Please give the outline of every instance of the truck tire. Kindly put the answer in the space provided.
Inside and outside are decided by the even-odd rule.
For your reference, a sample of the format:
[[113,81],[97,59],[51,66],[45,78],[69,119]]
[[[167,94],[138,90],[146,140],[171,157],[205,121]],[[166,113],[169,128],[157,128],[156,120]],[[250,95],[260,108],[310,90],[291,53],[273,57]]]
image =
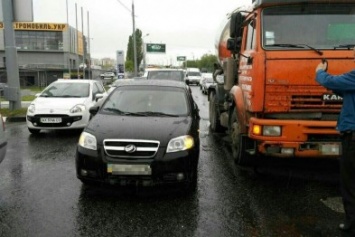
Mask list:
[[217,108],[218,106],[216,98],[216,93],[213,91],[211,91],[209,99],[209,111],[210,129],[214,132],[220,132],[223,130],[221,125],[220,124],[218,110]]
[[254,165],[254,161],[253,157],[246,152],[246,135],[240,132],[240,128],[237,117],[237,111],[235,107],[234,107],[232,111],[232,114],[230,114],[230,118],[229,130],[231,145],[232,155],[234,160],[237,165],[244,166],[250,166]]

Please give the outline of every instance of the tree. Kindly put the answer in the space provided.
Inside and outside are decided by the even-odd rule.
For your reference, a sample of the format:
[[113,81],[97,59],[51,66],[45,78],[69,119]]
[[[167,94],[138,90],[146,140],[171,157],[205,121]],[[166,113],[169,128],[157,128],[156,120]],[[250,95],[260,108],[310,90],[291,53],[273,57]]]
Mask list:
[[127,60],[126,59],[125,66],[125,70],[128,71],[132,72],[134,68],[134,64],[133,61]]
[[198,68],[202,71],[204,71],[213,72],[214,68],[214,63],[218,62],[217,58],[215,55],[211,54],[205,54],[200,58],[202,59],[194,60],[187,60],[187,61],[183,63],[183,67],[192,67]]
[[201,58],[198,63],[200,69],[204,69],[209,72],[213,72],[214,68],[214,63],[218,62],[217,57],[215,55],[211,54],[204,54]]
[[[135,33],[136,43],[137,61],[138,68],[143,59],[143,48],[142,31],[138,29],[136,29]],[[130,61],[133,62],[132,72],[133,70],[134,72],[134,51],[133,34],[129,36],[129,37],[127,49],[126,61]],[[131,71],[127,68],[126,66],[126,70],[129,71]],[[138,69],[137,70],[138,72]]]

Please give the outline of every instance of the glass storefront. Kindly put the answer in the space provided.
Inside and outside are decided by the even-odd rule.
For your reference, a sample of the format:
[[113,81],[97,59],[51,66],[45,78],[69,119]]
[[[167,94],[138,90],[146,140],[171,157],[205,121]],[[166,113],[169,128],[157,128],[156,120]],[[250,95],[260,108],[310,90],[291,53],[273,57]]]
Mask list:
[[51,31],[17,31],[19,30],[15,31],[16,45],[17,49],[20,50],[51,51],[63,51],[63,32]]

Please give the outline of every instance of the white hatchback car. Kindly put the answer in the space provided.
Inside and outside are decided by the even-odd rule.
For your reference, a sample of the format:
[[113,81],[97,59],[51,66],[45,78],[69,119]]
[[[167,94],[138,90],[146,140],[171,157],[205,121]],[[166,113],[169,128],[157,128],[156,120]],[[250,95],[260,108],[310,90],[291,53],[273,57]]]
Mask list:
[[79,79],[59,79],[45,88],[42,92],[36,95],[36,99],[32,101],[28,108],[26,117],[28,129],[31,133],[36,134],[43,130],[82,129],[89,123],[90,115],[89,108],[95,104],[97,100],[107,95],[106,91],[101,82],[95,80]]

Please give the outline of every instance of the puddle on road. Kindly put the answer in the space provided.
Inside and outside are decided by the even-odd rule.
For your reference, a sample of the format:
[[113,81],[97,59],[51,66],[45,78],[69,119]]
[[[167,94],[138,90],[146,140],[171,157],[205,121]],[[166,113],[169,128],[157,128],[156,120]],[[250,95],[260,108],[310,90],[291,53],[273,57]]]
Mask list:
[[341,197],[340,196],[338,197],[331,197],[319,200],[325,205],[325,206],[336,212],[340,213],[344,213],[344,210]]

